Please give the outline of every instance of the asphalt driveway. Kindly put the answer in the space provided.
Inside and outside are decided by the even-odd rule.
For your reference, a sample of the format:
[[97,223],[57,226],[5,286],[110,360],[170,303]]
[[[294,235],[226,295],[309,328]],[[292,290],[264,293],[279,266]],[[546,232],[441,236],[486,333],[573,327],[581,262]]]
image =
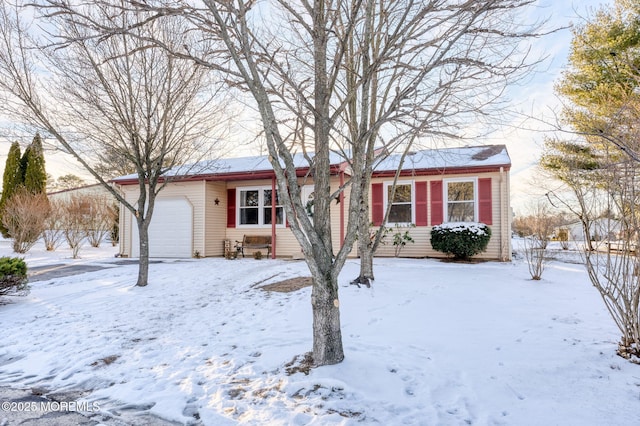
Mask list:
[[29,282],[33,282],[42,281],[75,275],[88,272],[98,271],[107,268],[108,266],[96,264],[53,264],[55,265],[50,265],[28,268],[28,272]]

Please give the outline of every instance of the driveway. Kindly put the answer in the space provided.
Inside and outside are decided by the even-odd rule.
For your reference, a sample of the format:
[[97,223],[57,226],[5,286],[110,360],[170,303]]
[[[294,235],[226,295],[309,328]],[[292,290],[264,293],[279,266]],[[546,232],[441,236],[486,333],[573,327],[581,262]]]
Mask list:
[[[104,263],[82,263],[76,264],[72,263],[66,264],[57,264],[33,267],[28,267],[28,272],[29,282],[45,281],[47,280],[75,275],[89,272],[93,272],[109,268],[126,265],[134,265],[138,264],[138,260],[134,259],[122,259],[114,262]],[[159,260],[150,260],[149,264],[163,263],[165,261]]]
[[28,272],[29,282],[33,282],[42,281],[75,275],[88,272],[92,272],[104,269],[110,266],[95,264],[53,264],[55,265],[50,265],[28,268]]

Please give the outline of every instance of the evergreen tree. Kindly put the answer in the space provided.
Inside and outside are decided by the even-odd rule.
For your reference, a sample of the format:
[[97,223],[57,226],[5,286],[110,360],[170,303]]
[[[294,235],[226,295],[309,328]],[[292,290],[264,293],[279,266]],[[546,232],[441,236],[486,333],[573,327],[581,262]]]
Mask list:
[[5,238],[9,237],[6,228],[2,225],[1,216],[8,199],[11,197],[22,184],[21,161],[21,154],[18,142],[14,142],[11,146],[8,155],[3,176],[2,196],[0,198],[0,231]]
[[45,169],[45,162],[41,138],[39,133],[36,134],[29,148],[25,151],[26,163],[24,170],[24,184],[26,189],[32,193],[37,194],[46,192],[47,175]]
[[640,148],[638,144],[638,130],[636,124],[640,117],[640,1],[616,0],[613,5],[599,9],[591,20],[573,30],[573,37],[569,59],[569,66],[556,86],[558,94],[566,100],[563,115],[569,125],[579,133],[584,135],[591,145],[601,145],[610,142],[637,161],[640,161]]
[[25,178],[28,161],[30,155],[31,147],[30,145],[25,148],[25,150],[20,158],[19,173],[19,178],[20,184],[24,185]]

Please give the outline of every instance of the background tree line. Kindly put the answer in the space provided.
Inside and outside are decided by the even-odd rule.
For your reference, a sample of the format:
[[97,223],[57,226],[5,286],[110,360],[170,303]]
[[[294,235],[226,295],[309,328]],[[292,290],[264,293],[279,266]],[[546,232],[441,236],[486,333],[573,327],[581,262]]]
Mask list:
[[[47,175],[41,137],[39,132],[21,156],[19,142],[14,142],[11,147],[5,165],[2,196],[0,200],[0,223],[3,237],[12,240],[15,253],[26,253],[41,237],[48,251],[56,250],[64,238],[72,250],[74,259],[78,256],[78,252],[84,240],[94,247],[98,247],[107,236],[111,237],[112,244],[117,244],[118,238],[117,230],[118,208],[111,197],[104,195],[72,195],[67,198],[49,199],[46,192]],[[61,183],[77,181],[68,175],[61,178]]]

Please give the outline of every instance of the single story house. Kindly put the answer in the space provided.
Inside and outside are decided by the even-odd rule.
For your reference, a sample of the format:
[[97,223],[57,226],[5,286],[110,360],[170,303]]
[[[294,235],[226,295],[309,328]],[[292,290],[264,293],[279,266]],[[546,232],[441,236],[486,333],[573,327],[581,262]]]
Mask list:
[[[408,230],[416,243],[407,245],[401,254],[408,257],[443,257],[442,253],[434,251],[430,244],[430,231],[432,226],[446,222],[482,222],[490,226],[492,235],[487,251],[476,257],[506,261],[511,259],[511,213],[509,197],[509,172],[512,163],[504,145],[482,146],[427,150],[410,153],[405,160],[397,185],[395,196],[391,200],[390,191],[400,155],[391,155],[376,165],[370,190],[370,220],[375,225],[381,225],[386,207],[392,204],[387,227],[414,225]],[[173,178],[159,194],[150,227],[150,257],[192,257],[196,252],[202,256],[223,256],[225,241],[242,241],[244,235],[272,235],[272,257],[302,257],[301,248],[287,225],[284,208],[278,202],[274,172],[266,156],[232,158],[200,163],[185,173],[175,172]],[[137,226],[130,212],[121,207],[120,228],[120,255],[134,257],[139,255]],[[332,204],[332,224],[334,248],[338,250],[345,236],[349,186]],[[336,190],[348,180],[350,169],[340,156],[334,154],[331,159],[331,189]],[[298,181],[305,199],[313,200],[313,183],[308,175],[309,167],[303,155],[296,156]],[[127,199],[136,202],[138,188],[136,175],[130,175],[114,179],[114,183]],[[394,249],[390,241],[378,250],[377,256],[393,256]],[[353,247],[353,256],[357,256],[357,248]]]
[[[609,240],[617,240],[622,238],[622,225],[617,219],[599,218],[592,221],[590,224],[589,232],[591,237],[594,241]],[[569,239],[573,241],[585,241],[585,236],[582,223],[580,222],[575,222],[573,223],[556,228],[555,233],[557,234],[560,229],[566,229],[569,234]]]
[[78,187],[46,193],[50,200],[68,201],[75,196],[81,196],[96,197],[115,202],[115,198],[100,182],[95,184],[85,185]]

